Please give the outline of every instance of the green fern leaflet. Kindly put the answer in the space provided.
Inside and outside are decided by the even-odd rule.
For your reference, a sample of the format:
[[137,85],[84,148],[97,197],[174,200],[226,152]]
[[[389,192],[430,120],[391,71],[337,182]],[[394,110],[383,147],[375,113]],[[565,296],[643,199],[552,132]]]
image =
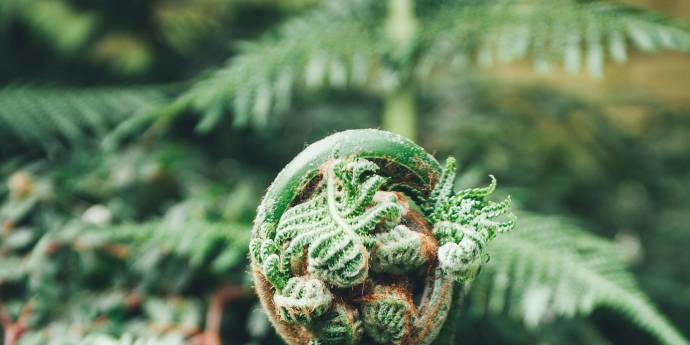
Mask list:
[[361,283],[367,278],[369,254],[367,249],[374,241],[370,233],[376,225],[385,220],[393,221],[400,216],[403,211],[392,194],[377,194],[387,195],[389,199],[374,201],[374,197],[386,180],[378,175],[366,176],[375,172],[378,168],[375,164],[365,160],[358,160],[348,163],[342,160],[336,160],[326,167],[324,176],[325,180],[315,197],[286,211],[278,224],[274,242],[279,245],[289,240],[289,244],[281,254],[281,270],[287,275],[293,259],[301,256],[304,248],[308,247],[308,272],[330,284],[339,287],[350,287]]

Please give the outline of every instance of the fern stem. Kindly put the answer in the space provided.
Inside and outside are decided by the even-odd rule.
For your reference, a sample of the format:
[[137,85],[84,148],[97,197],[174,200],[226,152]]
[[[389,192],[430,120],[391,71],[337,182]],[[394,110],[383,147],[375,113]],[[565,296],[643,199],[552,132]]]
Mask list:
[[388,7],[388,17],[386,23],[386,31],[388,38],[396,44],[398,49],[403,49],[407,46],[412,43],[416,34],[417,28],[416,20],[414,10],[414,2],[411,0],[389,0]]
[[445,323],[442,328],[438,336],[432,345],[451,345],[456,344],[456,336],[459,325],[462,308],[470,285],[464,285],[456,284],[451,299],[453,303],[450,310]]
[[[416,140],[416,132],[417,120],[414,78],[399,72],[397,77],[401,80],[399,85],[387,95],[384,101],[384,107],[382,123],[383,128],[389,131],[400,134],[412,140]],[[386,34],[389,40],[393,45],[393,56],[397,64],[406,65],[405,60],[408,59],[414,45],[417,34],[417,20],[415,16],[414,2],[410,0],[388,0],[388,17],[386,21]]]
[[417,122],[416,99],[414,88],[411,82],[407,85],[399,88],[385,98],[382,127],[386,130],[402,135],[416,141],[417,133]]

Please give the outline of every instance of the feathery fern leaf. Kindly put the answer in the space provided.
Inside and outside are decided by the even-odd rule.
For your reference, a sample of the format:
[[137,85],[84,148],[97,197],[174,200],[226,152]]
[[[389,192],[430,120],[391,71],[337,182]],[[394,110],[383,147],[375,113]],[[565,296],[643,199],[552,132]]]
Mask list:
[[49,232],[40,240],[25,267],[27,271],[38,270],[44,262],[52,259],[48,250],[42,250],[41,247],[49,248],[51,244],[63,244],[84,251],[104,249],[116,255],[128,258],[135,258],[158,251],[186,259],[192,268],[206,266],[214,272],[221,273],[227,272],[244,261],[246,247],[249,241],[249,234],[242,225],[223,223],[210,223],[199,221],[191,221],[178,224],[162,221],[147,222],[149,223],[116,225],[104,227],[82,226],[68,226],[58,231]]
[[218,121],[227,107],[232,104],[235,124],[240,126],[249,124],[266,126],[269,114],[286,110],[291,102],[292,90],[296,86],[319,87],[325,84],[336,87],[366,82],[371,58],[377,47],[363,17],[369,15],[370,10],[363,8],[370,5],[363,0],[342,3],[330,2],[303,18],[298,18],[289,22],[280,30],[278,39],[268,38],[260,42],[242,45],[244,51],[221,68],[195,84],[182,98],[189,100],[194,108],[203,112],[204,117],[198,129],[209,129]]
[[74,90],[14,85],[0,89],[0,135],[5,139],[4,143],[9,146],[38,147],[48,152],[52,152],[64,146],[65,142],[73,144],[92,136],[103,136],[118,123],[143,112],[149,111],[162,104],[166,98],[161,88],[151,87],[109,88]]
[[440,8],[437,14],[428,17],[427,29],[422,31],[423,53],[419,67],[424,74],[437,62],[447,62],[448,57],[460,61],[476,53],[477,63],[484,68],[499,62],[511,62],[531,55],[537,70],[547,71],[554,62],[562,61],[566,70],[571,73],[578,73],[582,66],[586,66],[588,74],[594,77],[601,77],[606,56],[619,63],[627,60],[627,48],[630,43],[640,50],[649,52],[662,49],[690,51],[690,32],[660,16],[629,7],[599,2],[576,2],[567,0],[554,2],[524,1],[472,2],[460,1],[456,5]]
[[137,337],[131,334],[126,334],[119,338],[113,337],[109,335],[101,334],[96,334],[85,337],[81,342],[80,340],[79,345],[181,345],[187,342],[185,340],[182,336],[176,335],[172,335],[157,337]]
[[[95,232],[91,232],[90,236],[99,236],[99,232],[109,238],[108,242],[137,243],[137,248],[144,252],[149,248],[161,248],[173,254],[189,258],[189,264],[194,267],[202,264],[210,259],[209,267],[216,272],[225,272],[243,261],[245,256],[245,249],[249,241],[249,235],[244,226],[236,224],[218,223],[211,223],[195,221],[178,224],[170,224],[166,222],[152,222],[148,223],[114,226]],[[219,247],[223,249],[219,254],[213,251]]]
[[44,38],[45,43],[51,45],[61,53],[73,53],[83,45],[91,36],[97,27],[97,16],[95,12],[79,10],[68,1],[40,0],[33,1],[11,0],[4,0],[0,5],[0,28],[7,22],[14,18],[18,19],[22,22],[35,34]]
[[396,58],[393,44],[382,29],[385,18],[385,6],[370,0],[342,3],[331,2],[303,17],[296,18],[284,25],[277,36],[244,46],[244,50],[225,65],[197,83],[182,96],[183,102],[204,115],[198,129],[209,130],[216,124],[228,108],[232,108],[236,126],[262,126],[268,123],[269,115],[282,113],[289,108],[293,92],[298,86],[339,88],[347,86],[363,88],[375,86],[383,90],[395,89],[401,77],[414,72],[423,79],[438,65],[447,65],[448,60],[466,63],[470,55],[476,55],[479,66],[487,67],[499,62],[511,62],[531,56],[537,70],[547,71],[554,62],[562,61],[568,72],[577,73],[584,65],[591,76],[601,77],[607,55],[615,62],[626,61],[629,43],[643,51],[667,49],[690,51],[690,31],[661,16],[622,5],[568,0],[554,2],[521,0],[487,1],[419,2],[417,13],[418,27],[412,53]]
[[[433,233],[441,246],[438,250],[439,267],[460,282],[469,282],[473,280],[479,271],[484,258],[489,258],[485,250],[487,243],[494,239],[497,233],[506,232],[514,228],[515,224],[514,216],[510,212],[510,198],[498,203],[484,199],[495,191],[496,181],[492,175],[492,183],[488,187],[473,188],[455,192],[455,158],[448,158],[440,180],[434,188],[425,208],[430,212],[429,219],[434,224]],[[504,221],[498,220],[505,215],[510,219]]]
[[635,324],[669,345],[688,345],[687,341],[659,312],[644,295],[627,269],[622,254],[613,244],[580,229],[564,220],[556,218],[520,215],[519,235],[508,234],[490,244],[490,250],[494,255],[475,285],[472,293],[474,305],[484,306],[489,313],[499,313],[507,310],[510,314],[520,316],[528,326],[536,326],[548,315],[570,316],[590,313],[595,307],[606,307],[619,312]]

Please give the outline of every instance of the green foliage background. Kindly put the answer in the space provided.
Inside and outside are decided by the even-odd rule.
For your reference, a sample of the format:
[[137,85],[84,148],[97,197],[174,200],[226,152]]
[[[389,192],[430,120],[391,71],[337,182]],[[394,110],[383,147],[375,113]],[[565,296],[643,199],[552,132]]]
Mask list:
[[463,188],[485,184],[489,173],[498,176],[500,193],[509,194],[521,212],[519,229],[492,247],[492,258],[454,319],[458,342],[494,344],[686,344],[690,333],[690,90],[689,6],[683,1],[586,1],[566,0],[426,1],[393,1],[161,0],[154,1],[6,0],[0,2],[0,237],[0,320],[5,344],[280,344],[259,308],[246,271],[249,228],[261,195],[279,170],[307,144],[341,129],[381,127],[412,136],[437,157],[456,156],[460,167],[459,183]]

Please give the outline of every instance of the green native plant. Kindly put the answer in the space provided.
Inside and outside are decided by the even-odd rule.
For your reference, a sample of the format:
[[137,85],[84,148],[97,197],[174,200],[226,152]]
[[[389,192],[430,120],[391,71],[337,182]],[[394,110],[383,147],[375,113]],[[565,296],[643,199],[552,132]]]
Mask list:
[[495,188],[495,178],[488,187],[455,191],[455,160],[449,157],[443,170],[435,159],[414,143],[398,135],[378,130],[353,130],[334,134],[308,147],[279,174],[264,198],[255,221],[250,248],[255,286],[264,308],[281,336],[290,344],[307,344],[311,345],[376,343],[383,344],[431,344],[440,332],[452,305],[454,290],[472,282],[487,257],[486,246],[497,234],[511,229],[516,225],[510,210],[510,198],[497,203],[485,199]]

